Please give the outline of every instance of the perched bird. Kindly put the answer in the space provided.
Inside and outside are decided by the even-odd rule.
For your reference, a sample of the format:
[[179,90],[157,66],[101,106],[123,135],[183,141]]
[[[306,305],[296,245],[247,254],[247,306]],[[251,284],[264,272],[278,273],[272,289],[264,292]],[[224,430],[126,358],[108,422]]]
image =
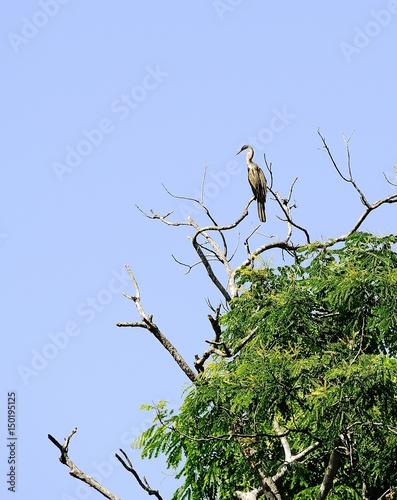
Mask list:
[[244,145],[237,154],[238,156],[242,151],[247,150],[246,159],[248,170],[248,180],[257,203],[258,216],[261,222],[266,222],[265,207],[266,198],[267,190],[266,179],[264,174],[262,170],[257,164],[252,161],[254,154],[253,148],[249,145]]

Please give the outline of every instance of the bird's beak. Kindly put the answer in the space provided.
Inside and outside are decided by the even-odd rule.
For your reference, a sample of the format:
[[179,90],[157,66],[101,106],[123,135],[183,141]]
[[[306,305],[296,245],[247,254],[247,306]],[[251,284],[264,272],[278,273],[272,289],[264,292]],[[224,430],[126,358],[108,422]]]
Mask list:
[[242,152],[242,147],[236,154],[236,156]]

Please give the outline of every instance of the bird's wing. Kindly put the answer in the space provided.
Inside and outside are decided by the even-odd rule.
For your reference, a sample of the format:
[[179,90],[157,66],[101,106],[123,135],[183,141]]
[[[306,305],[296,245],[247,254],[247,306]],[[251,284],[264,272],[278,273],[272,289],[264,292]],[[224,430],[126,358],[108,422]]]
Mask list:
[[261,202],[265,202],[266,201],[267,187],[266,179],[263,170],[258,167],[259,173],[258,171],[259,184],[258,182],[259,186],[258,198]]
[[261,202],[265,202],[266,198],[266,179],[263,172],[257,164],[254,168],[249,168],[248,173],[248,177],[249,183],[252,189],[255,198]]

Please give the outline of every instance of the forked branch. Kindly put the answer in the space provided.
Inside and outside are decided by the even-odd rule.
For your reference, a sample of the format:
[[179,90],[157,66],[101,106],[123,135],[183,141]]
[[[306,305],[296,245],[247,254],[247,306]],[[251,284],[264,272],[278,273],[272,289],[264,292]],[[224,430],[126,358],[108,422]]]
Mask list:
[[136,308],[142,320],[138,322],[131,322],[117,323],[117,327],[137,327],[147,329],[162,345],[171,355],[178,365],[192,382],[196,380],[196,375],[177,350],[173,345],[161,331],[157,325],[153,321],[153,315],[147,315],[144,310],[141,303],[139,286],[129,266],[126,264],[126,268],[133,283],[135,290],[135,296],[130,296],[123,292],[123,295],[127,298],[133,301]]
[[163,500],[163,499],[158,490],[155,490],[151,488],[145,476],[144,475],[142,480],[139,475],[133,466],[133,465],[126,453],[120,448],[120,451],[123,457],[116,453],[115,455],[116,457],[127,471],[131,473],[135,478],[141,488],[148,493],[149,496],[155,496],[159,500]]
[[61,454],[59,458],[60,462],[70,468],[69,474],[87,484],[93,488],[104,496],[110,500],[119,500],[121,499],[112,493],[97,481],[93,478],[88,475],[78,468],[68,456],[68,449],[70,440],[77,431],[77,427],[70,432],[70,433],[66,439],[65,439],[63,444],[59,443],[52,435],[48,434],[48,437],[53,444],[60,450]]
[[[60,450],[61,454],[59,460],[70,469],[69,474],[90,486],[110,500],[122,500],[112,493],[93,478],[79,469],[68,456],[68,450],[70,441],[73,435],[77,432],[77,428],[74,428],[62,444],[55,439],[52,435],[48,434],[48,437],[53,444]],[[159,500],[163,500],[163,499],[158,491],[151,488],[145,477],[141,478],[135,470],[129,458],[124,451],[120,449],[120,452],[124,455],[122,459],[116,452],[115,456],[126,469],[133,474],[139,485],[139,486],[151,496],[155,496]]]

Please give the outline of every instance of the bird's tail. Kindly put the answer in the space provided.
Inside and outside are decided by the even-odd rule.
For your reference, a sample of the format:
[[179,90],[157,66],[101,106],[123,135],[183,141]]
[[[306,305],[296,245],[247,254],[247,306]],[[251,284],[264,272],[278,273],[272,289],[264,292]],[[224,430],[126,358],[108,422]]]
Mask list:
[[265,204],[263,202],[257,201],[257,204],[258,216],[261,222],[266,222],[265,208]]

